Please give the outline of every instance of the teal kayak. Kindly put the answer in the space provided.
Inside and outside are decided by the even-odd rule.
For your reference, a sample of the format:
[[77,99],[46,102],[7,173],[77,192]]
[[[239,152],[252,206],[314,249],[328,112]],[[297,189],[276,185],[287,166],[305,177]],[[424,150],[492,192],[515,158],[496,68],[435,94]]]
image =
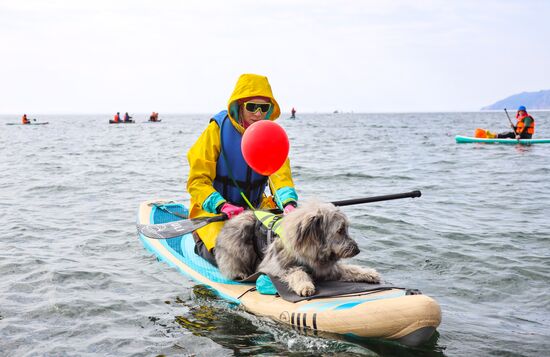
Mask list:
[[455,139],[457,143],[488,143],[511,144],[519,144],[523,145],[540,144],[550,143],[550,139],[518,139],[520,140],[515,139],[503,138],[499,139],[495,138],[479,138],[462,136],[456,135]]

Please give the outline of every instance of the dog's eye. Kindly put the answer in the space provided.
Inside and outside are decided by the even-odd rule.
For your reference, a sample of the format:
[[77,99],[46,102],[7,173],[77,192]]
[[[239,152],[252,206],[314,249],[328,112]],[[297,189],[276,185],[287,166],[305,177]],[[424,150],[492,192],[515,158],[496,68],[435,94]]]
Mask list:
[[338,230],[338,234],[344,235],[346,232],[346,228],[347,227],[343,226]]

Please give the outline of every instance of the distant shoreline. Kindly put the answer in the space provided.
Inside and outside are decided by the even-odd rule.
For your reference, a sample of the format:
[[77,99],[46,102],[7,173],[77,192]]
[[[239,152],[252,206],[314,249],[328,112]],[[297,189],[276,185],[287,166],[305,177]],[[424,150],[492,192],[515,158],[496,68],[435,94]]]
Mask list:
[[[391,111],[361,112],[357,111],[351,112],[341,112],[337,113],[327,112],[302,112],[296,115],[296,120],[302,115],[330,115],[337,116],[344,115],[387,114],[415,114],[458,113],[483,113],[500,112],[504,111],[504,107],[501,109],[491,109],[469,110],[453,111],[455,110],[443,111]],[[112,115],[101,113],[37,113],[35,114],[31,114],[32,117],[38,117],[42,116],[46,117],[53,116],[85,116],[104,117],[107,119],[111,119]],[[179,116],[183,115],[188,116],[212,116],[214,113],[165,113],[162,117]],[[0,113],[0,117],[8,117],[11,119],[15,117],[20,119],[21,114],[5,113]],[[148,119],[149,114],[141,113],[134,113],[132,117],[143,118]],[[550,109],[529,109],[527,106],[528,112],[550,112]],[[282,113],[278,119],[285,119],[290,117],[291,113]],[[517,107],[507,107],[506,109],[510,112],[515,112]]]

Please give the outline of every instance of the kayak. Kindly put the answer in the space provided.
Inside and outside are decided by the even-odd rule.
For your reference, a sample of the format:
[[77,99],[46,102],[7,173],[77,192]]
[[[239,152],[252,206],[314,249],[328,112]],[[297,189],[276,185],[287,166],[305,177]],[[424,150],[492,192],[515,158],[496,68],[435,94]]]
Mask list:
[[27,124],[17,123],[6,123],[6,125],[20,125],[24,126],[35,125],[46,125],[50,123],[48,122],[40,122],[36,123],[31,123]]
[[128,124],[135,123],[135,121],[134,120],[126,121],[120,121],[116,122],[113,120],[109,120],[109,123],[112,124]]
[[550,143],[550,139],[522,139],[516,140],[518,139],[502,138],[479,138],[462,136],[456,135],[455,139],[457,143],[488,143],[511,144],[517,144],[526,145],[537,144]]
[[155,123],[162,122],[162,119],[154,121],[153,120],[149,120],[146,122]]
[[[280,294],[266,295],[260,293],[253,282],[238,282],[225,278],[216,267],[194,253],[195,242],[191,233],[168,239],[152,239],[138,232],[139,238],[147,250],[154,254],[158,258],[201,285],[205,285],[220,297],[240,306],[249,313],[270,318],[278,322],[286,324],[299,331],[306,334],[320,335],[324,332],[341,335],[351,339],[378,338],[397,341],[405,345],[416,346],[428,340],[441,322],[441,309],[436,301],[414,289],[410,289],[359,283],[375,287],[354,293],[333,294],[329,297],[301,298],[294,302],[283,298]],[[153,200],[140,203],[137,222],[144,225],[166,223],[181,220],[188,215],[188,210],[184,204],[163,200]]]

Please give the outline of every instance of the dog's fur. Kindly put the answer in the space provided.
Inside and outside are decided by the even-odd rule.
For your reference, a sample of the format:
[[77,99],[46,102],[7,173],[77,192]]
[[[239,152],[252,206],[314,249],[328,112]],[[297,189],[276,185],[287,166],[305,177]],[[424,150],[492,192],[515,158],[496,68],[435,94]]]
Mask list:
[[275,239],[268,247],[262,260],[258,259],[254,246],[256,219],[252,211],[247,211],[228,221],[217,238],[215,253],[217,264],[222,274],[231,279],[244,279],[257,271],[277,277],[287,284],[292,291],[301,296],[312,296],[315,292],[314,281],[348,281],[378,283],[381,278],[376,270],[352,265],[346,265],[339,262],[340,258],[351,258],[359,253],[358,244],[349,236],[348,229],[349,224],[345,215],[332,204],[313,201],[299,207],[285,216],[282,222],[284,237]]

